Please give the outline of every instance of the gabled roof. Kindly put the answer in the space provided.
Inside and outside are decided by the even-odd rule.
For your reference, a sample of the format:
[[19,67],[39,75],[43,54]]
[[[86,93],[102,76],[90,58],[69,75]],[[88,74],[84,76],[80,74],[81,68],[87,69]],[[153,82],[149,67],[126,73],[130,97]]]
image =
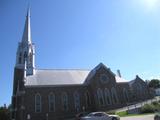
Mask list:
[[90,72],[86,80],[85,79],[85,84],[89,84],[91,80],[91,79],[96,73],[99,69],[103,67],[104,68],[111,74],[114,76],[116,75],[109,69],[111,68],[107,68],[103,63],[98,64],[93,70],[90,71]]
[[130,81],[129,84],[131,85],[137,81],[139,80],[143,81],[137,74],[135,79]]
[[40,85],[38,86],[49,85],[68,85],[79,84],[83,84],[87,77],[90,71],[88,70],[66,70],[61,69],[57,70],[37,70],[35,71],[35,75],[27,76],[25,80],[25,86],[36,86]]

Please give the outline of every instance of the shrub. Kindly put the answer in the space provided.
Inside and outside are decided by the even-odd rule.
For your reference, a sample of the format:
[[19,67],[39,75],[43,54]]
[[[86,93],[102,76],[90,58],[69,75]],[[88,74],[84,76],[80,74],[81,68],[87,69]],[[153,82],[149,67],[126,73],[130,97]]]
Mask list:
[[155,106],[159,104],[159,103],[155,101],[151,103],[154,105]]
[[9,118],[10,118],[8,109],[1,107],[0,108],[0,120],[9,120]]
[[112,111],[108,111],[107,114],[115,114],[116,113],[113,109]]
[[152,104],[146,104],[141,108],[141,112],[144,113],[153,113],[155,110],[155,106]]

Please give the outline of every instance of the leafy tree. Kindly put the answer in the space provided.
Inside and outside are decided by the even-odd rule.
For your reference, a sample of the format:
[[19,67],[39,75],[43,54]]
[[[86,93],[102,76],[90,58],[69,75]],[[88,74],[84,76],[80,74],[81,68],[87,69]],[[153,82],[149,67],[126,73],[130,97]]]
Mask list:
[[9,120],[10,118],[9,114],[9,110],[8,109],[4,107],[0,107],[0,120]]
[[156,79],[152,79],[149,83],[149,87],[154,88],[160,88],[160,80]]

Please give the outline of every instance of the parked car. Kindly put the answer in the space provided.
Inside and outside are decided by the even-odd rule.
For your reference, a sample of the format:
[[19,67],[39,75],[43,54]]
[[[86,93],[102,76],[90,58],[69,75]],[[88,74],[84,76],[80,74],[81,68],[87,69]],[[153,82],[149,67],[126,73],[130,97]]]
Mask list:
[[81,117],[81,120],[120,120],[120,117],[117,115],[111,115],[107,114],[104,112],[93,112],[84,117]]
[[160,113],[156,113],[154,117],[154,120],[160,120]]
[[82,112],[77,114],[76,113],[75,120],[81,120],[81,118],[89,114],[86,112]]

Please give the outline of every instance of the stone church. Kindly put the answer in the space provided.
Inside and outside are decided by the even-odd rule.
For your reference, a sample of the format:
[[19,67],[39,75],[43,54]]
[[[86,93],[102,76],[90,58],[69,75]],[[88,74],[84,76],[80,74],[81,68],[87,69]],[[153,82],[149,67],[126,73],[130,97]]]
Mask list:
[[114,74],[111,70],[102,63],[98,64],[96,67],[91,70],[75,69],[39,69],[35,68],[35,46],[32,42],[31,37],[30,14],[30,11],[28,8],[22,40],[18,45],[16,56],[16,62],[14,70],[13,94],[12,97],[12,120],[62,120],[75,116],[77,113],[85,111],[85,112],[98,111],[105,111],[125,106],[127,104],[129,104],[153,97],[150,90],[145,82],[138,76],[132,81],[127,81],[122,78],[119,71],[119,75]]

